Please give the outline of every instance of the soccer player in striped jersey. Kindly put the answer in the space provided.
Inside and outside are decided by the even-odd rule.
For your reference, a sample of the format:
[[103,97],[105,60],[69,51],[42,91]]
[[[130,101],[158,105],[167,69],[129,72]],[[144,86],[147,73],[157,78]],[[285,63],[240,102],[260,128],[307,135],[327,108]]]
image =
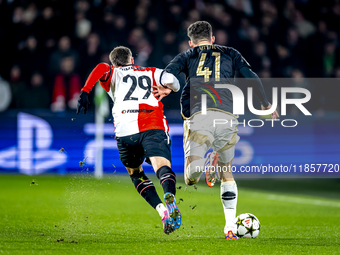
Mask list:
[[[103,88],[108,94],[114,103],[112,110],[114,121],[117,144],[119,150],[120,158],[127,170],[138,192],[159,214],[163,223],[163,231],[168,234],[179,228],[181,224],[181,215],[175,200],[176,186],[176,176],[171,167],[171,161],[170,138],[168,134],[168,125],[165,117],[163,113],[163,105],[160,101],[162,96],[157,98],[152,92],[161,84],[160,77],[162,70],[152,67],[143,68],[134,64],[131,50],[125,47],[121,46],[114,48],[109,56],[112,66],[102,62],[94,68],[81,91],[78,101],[77,115],[83,107],[85,114],[89,105],[88,94],[98,81]],[[142,164],[145,159],[148,163],[152,165],[164,191],[164,200],[167,207],[161,201],[151,180],[147,177],[143,171]],[[162,75],[162,84],[175,91],[179,90],[179,83],[175,76],[171,74]]]

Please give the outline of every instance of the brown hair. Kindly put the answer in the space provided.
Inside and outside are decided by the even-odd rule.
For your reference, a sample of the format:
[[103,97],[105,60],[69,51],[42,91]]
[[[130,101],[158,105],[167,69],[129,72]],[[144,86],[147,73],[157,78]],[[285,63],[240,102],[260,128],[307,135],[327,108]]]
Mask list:
[[117,46],[119,47],[115,47],[111,52],[109,56],[109,58],[111,62],[114,66],[123,66],[127,64],[132,56],[131,50],[129,48],[122,46]]
[[189,26],[187,30],[187,34],[191,41],[195,44],[197,44],[198,41],[205,40],[210,40],[212,36],[212,27],[209,22],[203,21],[197,21]]

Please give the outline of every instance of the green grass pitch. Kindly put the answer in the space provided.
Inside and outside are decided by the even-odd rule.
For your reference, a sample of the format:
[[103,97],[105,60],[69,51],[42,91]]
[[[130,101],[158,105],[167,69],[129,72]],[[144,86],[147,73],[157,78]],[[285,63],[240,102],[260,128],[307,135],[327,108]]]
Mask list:
[[[226,241],[223,234],[224,218],[221,202],[219,196],[219,187],[208,188],[204,183],[186,189],[181,176],[177,185],[177,200],[183,217],[181,228],[168,236],[163,233],[160,217],[138,194],[127,175],[110,175],[99,181],[85,175],[63,177],[47,176],[32,177],[0,175],[0,254],[227,254],[331,254],[340,253],[340,180],[293,180],[287,181],[266,179],[262,180],[238,180],[239,194],[237,214],[248,212],[255,214],[261,222],[261,231],[257,239],[242,239],[234,241]],[[152,178],[160,195],[162,191],[157,179]],[[33,177],[36,184],[31,184]]]

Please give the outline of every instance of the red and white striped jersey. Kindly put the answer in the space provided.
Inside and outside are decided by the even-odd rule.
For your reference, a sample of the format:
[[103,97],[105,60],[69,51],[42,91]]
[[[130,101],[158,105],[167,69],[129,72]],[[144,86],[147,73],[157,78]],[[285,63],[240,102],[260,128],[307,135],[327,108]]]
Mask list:
[[160,77],[163,70],[152,67],[143,68],[136,65],[129,65],[117,68],[101,63],[93,70],[88,79],[85,86],[82,90],[88,92],[93,88],[95,82],[99,80],[101,85],[106,91],[114,102],[112,113],[114,119],[115,131],[117,137],[122,137],[146,131],[152,129],[160,129],[168,132],[168,125],[165,117],[163,113],[163,104],[155,98],[152,92],[152,86],[160,85]]

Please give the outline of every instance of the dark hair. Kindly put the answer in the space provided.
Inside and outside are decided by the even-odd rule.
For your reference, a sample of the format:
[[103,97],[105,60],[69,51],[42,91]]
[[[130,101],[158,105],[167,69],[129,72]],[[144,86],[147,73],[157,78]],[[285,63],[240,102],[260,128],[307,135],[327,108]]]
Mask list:
[[212,27],[209,22],[203,21],[197,21],[189,26],[187,30],[187,34],[191,41],[196,44],[198,41],[205,40],[210,40],[212,36]]
[[117,46],[119,47],[115,47],[111,52],[109,56],[109,58],[111,62],[114,66],[123,66],[127,64],[132,56],[131,50],[129,48],[122,46]]

